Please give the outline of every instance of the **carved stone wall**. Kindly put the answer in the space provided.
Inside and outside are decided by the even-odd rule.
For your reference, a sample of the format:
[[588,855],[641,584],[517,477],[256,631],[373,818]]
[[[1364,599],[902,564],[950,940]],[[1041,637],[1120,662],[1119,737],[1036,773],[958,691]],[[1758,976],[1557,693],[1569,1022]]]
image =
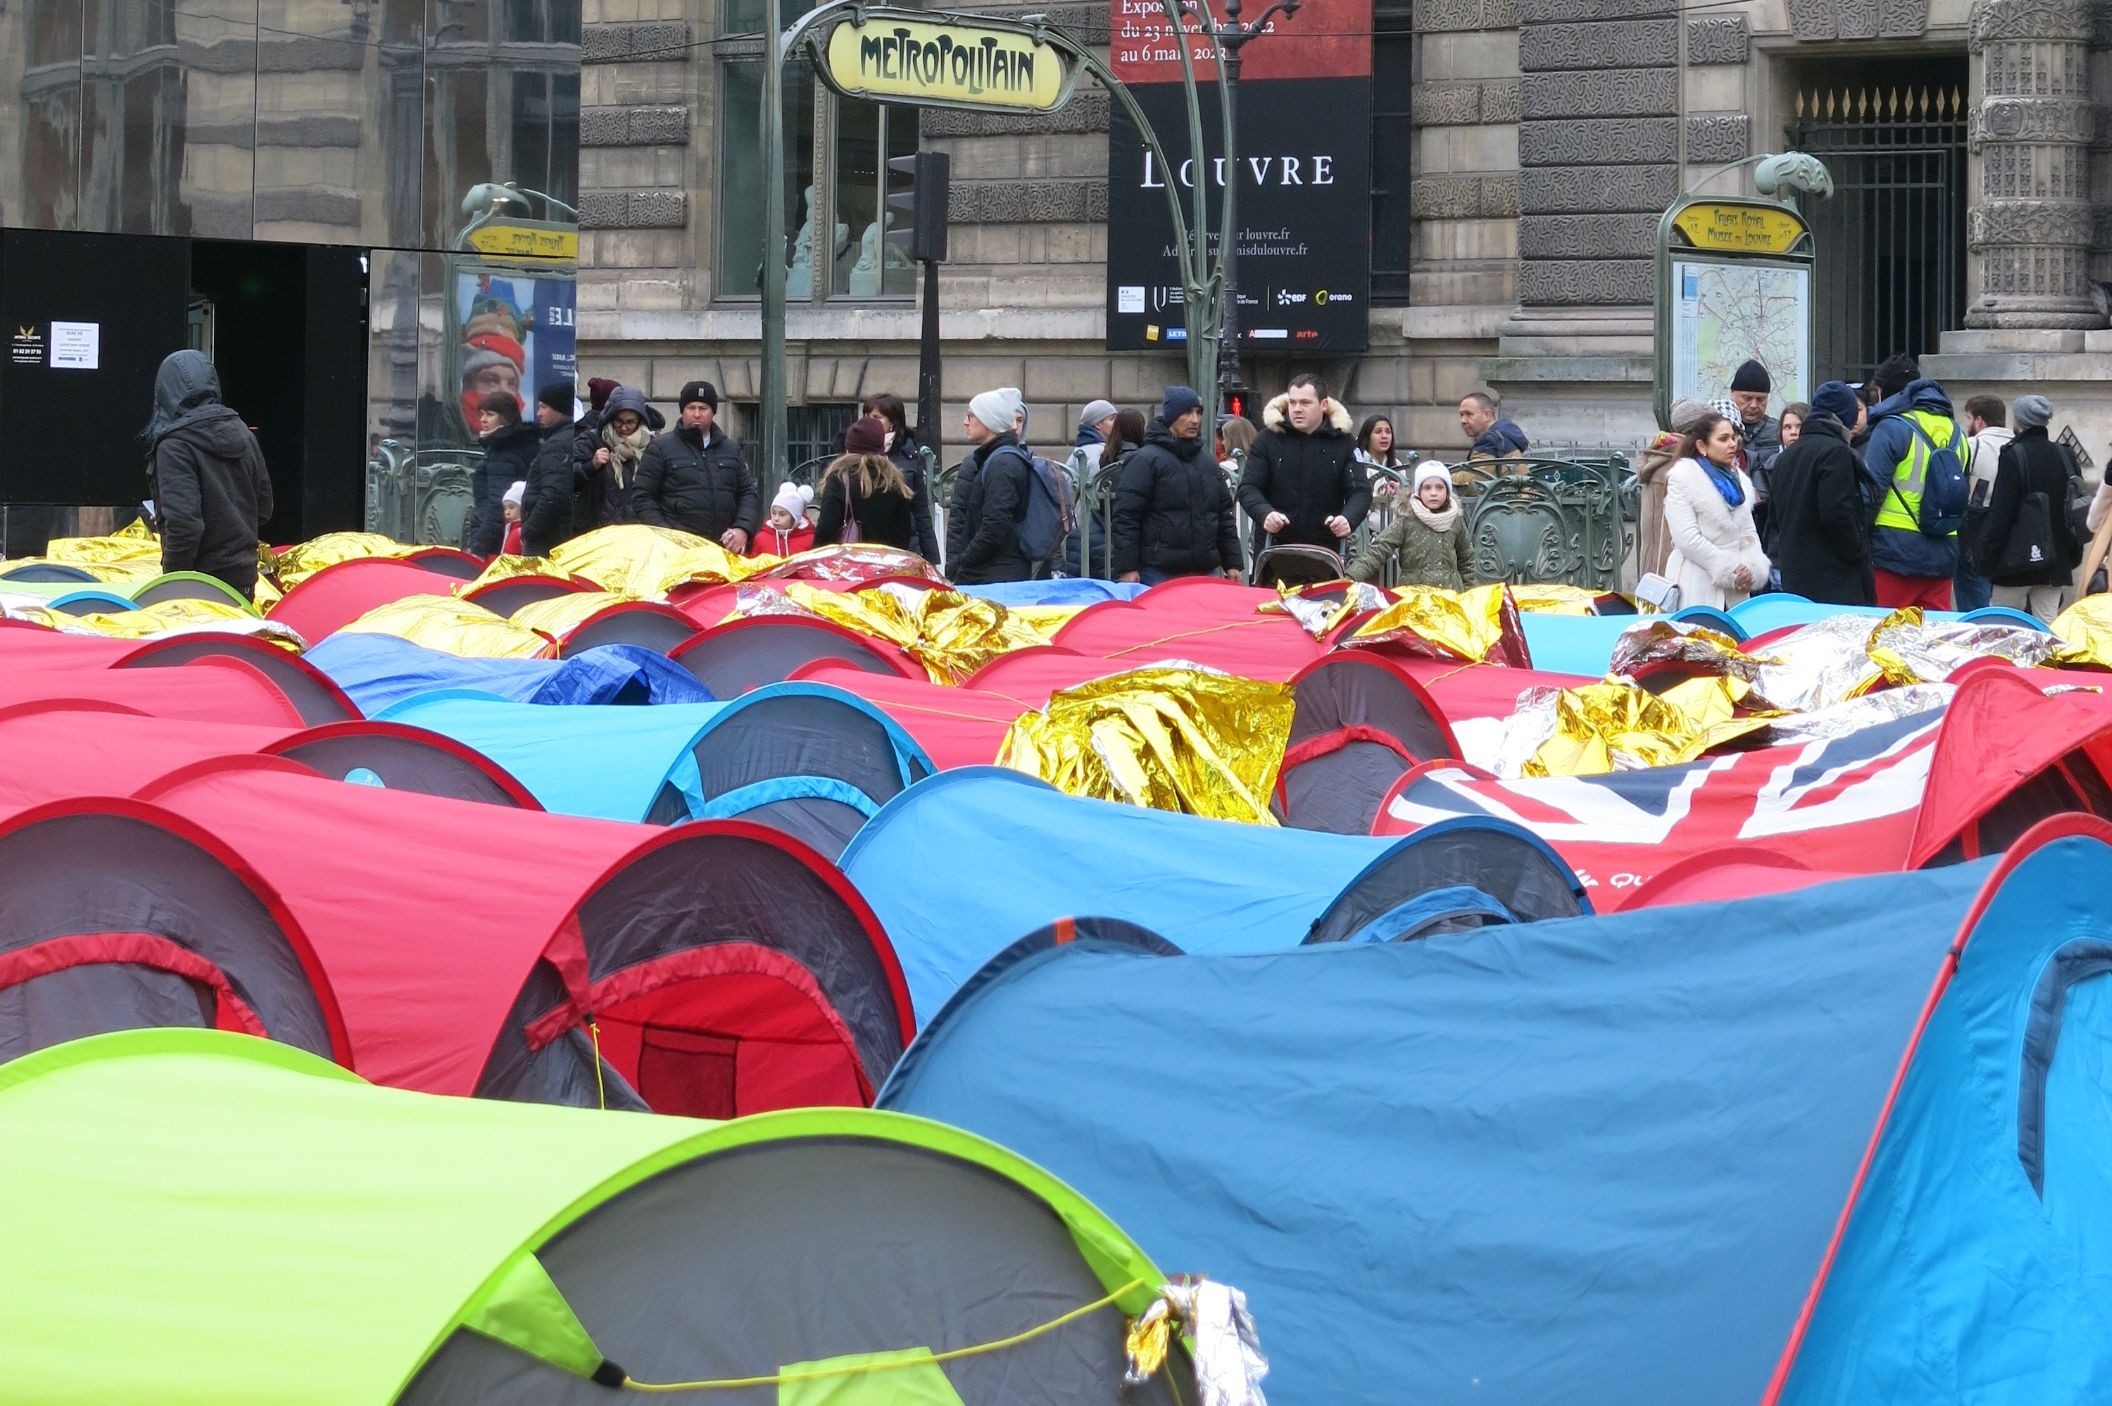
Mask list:
[[2093,17],[2089,0],[1979,0],[1971,15],[1969,45],[1980,70],[1982,98],[1969,115],[1968,143],[1979,159],[1980,190],[1968,218],[1968,247],[1977,265],[1979,293],[1966,313],[1969,328],[2092,329],[2106,325],[2091,295],[2090,271],[2093,213],[2090,202],[2090,150],[2094,134],[2089,59]]
[[1928,21],[1928,0],[1786,0],[1792,32],[1797,40],[1825,42],[1882,38],[1916,38],[1926,32]]
[[[1652,247],[1656,216],[1678,191],[1680,14],[1677,0],[1520,0],[1519,258],[1518,283],[1521,309],[1645,305],[1652,297]],[[1712,27],[1707,42],[1720,47],[1733,39],[1727,31]],[[1746,42],[1741,19],[1736,43]]]

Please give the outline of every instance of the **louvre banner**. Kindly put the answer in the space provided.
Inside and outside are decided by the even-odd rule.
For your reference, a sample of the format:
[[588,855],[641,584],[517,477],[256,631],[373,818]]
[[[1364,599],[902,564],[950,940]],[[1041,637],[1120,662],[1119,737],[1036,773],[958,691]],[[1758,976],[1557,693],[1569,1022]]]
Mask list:
[[[1228,164],[1223,151],[1220,91],[1208,46],[1194,35],[1176,37],[1156,0],[1113,0],[1113,67],[1129,86],[1167,154],[1161,164],[1118,104],[1110,124],[1107,342],[1112,351],[1178,347],[1188,338],[1175,230],[1165,195],[1173,188],[1191,222],[1196,182],[1204,184],[1211,252],[1216,252],[1220,192],[1228,181],[1237,181],[1239,323],[1242,349],[1257,353],[1358,351],[1366,348],[1370,250],[1371,0],[1313,0],[1249,45],[1238,97],[1238,153]],[[1191,154],[1185,90],[1180,78],[1178,42],[1188,43],[1195,64],[1205,151],[1200,163]]]

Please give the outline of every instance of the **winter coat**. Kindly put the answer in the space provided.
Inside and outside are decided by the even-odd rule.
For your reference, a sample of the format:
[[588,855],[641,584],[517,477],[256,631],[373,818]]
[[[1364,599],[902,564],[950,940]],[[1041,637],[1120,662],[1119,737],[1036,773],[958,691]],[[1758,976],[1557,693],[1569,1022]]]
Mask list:
[[847,518],[858,523],[858,541],[914,550],[913,542],[917,534],[915,500],[887,489],[870,496],[856,496],[848,474],[829,474],[824,480],[816,499],[818,518],[813,540],[816,545],[832,545],[842,541]]
[[190,570],[212,575],[248,595],[255,588],[261,527],[274,511],[269,473],[253,435],[239,414],[221,402],[217,374],[209,360],[200,353],[176,353],[162,363],[154,386],[155,409],[146,431],[150,485],[161,542],[163,572]]
[[1993,487],[2003,448],[2013,439],[2013,430],[2003,426],[1989,426],[1970,437],[1964,451],[1969,482],[1968,501],[1991,502]]
[[1980,540],[1979,558],[1984,568],[2000,559],[2016,530],[2023,499],[2033,492],[2047,496],[2051,554],[2040,567],[2004,576],[1991,576],[1992,584],[2003,587],[2068,586],[2082,557],[2082,545],[2073,536],[2066,509],[2068,486],[2076,471],[2065,446],[2051,440],[2044,427],[2019,431],[2001,451],[1992,497]]
[[[571,451],[574,486],[572,529],[567,537],[579,535],[600,527],[635,521],[632,509],[632,484],[618,484],[614,468],[595,465],[595,454],[604,447],[603,430],[614,415],[627,408],[641,417],[647,430],[656,431],[665,425],[664,417],[646,403],[642,393],[628,386],[618,386],[600,411],[591,411],[576,424]],[[632,466],[632,478],[634,483],[639,465]]]
[[911,489],[912,541],[904,545],[935,567],[941,565],[943,549],[934,521],[934,509],[923,456],[914,439],[905,436],[892,445],[887,456],[902,472]]
[[[1949,420],[1953,414],[1951,403],[1940,384],[1926,377],[1912,382],[1898,394],[1881,402],[1870,411],[1871,430],[1862,456],[1873,516],[1882,511],[1889,498],[1895,508],[1900,500],[1891,496],[1894,479],[1919,441],[1906,414],[1910,411],[1925,411]],[[1874,566],[1894,574],[1909,577],[1950,579],[1955,575],[1958,555],[1955,537],[1932,538],[1915,529],[1874,524],[1871,541]],[[1955,448],[1963,462],[1967,447],[1961,430],[1954,425],[1948,446],[1939,433],[1930,435],[1939,447]]]
[[1638,513],[1637,552],[1638,574],[1662,574],[1673,549],[1664,514],[1666,473],[1680,460],[1679,450],[1684,441],[1683,436],[1667,431],[1657,435],[1640,455],[1636,472],[1638,488]]
[[1345,551],[1347,540],[1336,537],[1325,525],[1327,517],[1343,516],[1354,528],[1370,510],[1371,490],[1367,471],[1358,463],[1348,410],[1331,399],[1324,402],[1322,425],[1310,433],[1295,429],[1286,419],[1287,393],[1270,401],[1263,412],[1264,428],[1246,459],[1237,499],[1253,524],[1255,553],[1271,543],[1263,525],[1270,512],[1282,512],[1290,522],[1272,537],[1276,545],[1320,545],[1337,552]]
[[1523,456],[1529,451],[1530,445],[1525,432],[1509,419],[1497,419],[1474,442],[1469,451],[1469,459],[1497,459]]
[[811,549],[816,545],[816,531],[811,521],[803,514],[790,531],[782,531],[770,525],[767,519],[759,530],[751,536],[749,545],[744,555],[751,557],[767,555],[781,558],[793,556]]
[[1019,544],[1018,531],[1032,486],[1033,464],[1014,433],[1006,432],[974,448],[956,473],[946,536],[946,570],[956,584],[978,584],[1031,579],[1033,570]]
[[715,542],[730,529],[738,528],[752,537],[761,525],[763,514],[756,478],[742,459],[738,444],[715,426],[702,433],[682,427],[656,438],[640,458],[632,495],[633,515],[638,522],[685,531]]
[[1869,514],[1862,491],[1860,466],[1844,426],[1830,415],[1815,414],[1806,420],[1799,440],[1780,454],[1773,466],[1768,545],[1784,591],[1829,604],[1864,606],[1875,604],[1875,588],[1868,542]]
[[1161,418],[1148,425],[1143,446],[1124,464],[1118,479],[1112,517],[1113,574],[1148,571],[1173,576],[1207,575],[1222,570],[1237,572],[1243,567],[1231,495],[1214,457],[1205,453],[1201,439],[1176,437]]
[[[1672,466],[1666,476],[1666,520],[1674,548],[1666,573],[1679,588],[1681,606],[1704,605],[1725,609],[1745,599],[1755,587],[1765,588],[1771,564],[1760,543],[1753,517],[1754,494],[1750,480],[1742,471],[1734,469],[1743,497],[1736,507],[1727,504],[1708,473],[1694,460],[1686,459]],[[1743,564],[1751,578],[1745,587],[1734,585],[1734,571]]]
[[520,523],[522,551],[529,556],[543,557],[574,534],[575,495],[577,488],[573,463],[574,422],[566,421],[545,430],[527,476]]
[[501,550],[506,526],[503,513],[503,496],[514,482],[528,480],[543,439],[539,426],[524,422],[501,428],[479,439],[485,455],[473,472],[473,504],[465,542],[467,550],[479,556],[491,557]]
[[1390,560],[1399,559],[1397,584],[1430,586],[1459,591],[1477,584],[1465,512],[1459,512],[1449,529],[1439,532],[1423,522],[1405,495],[1397,516],[1352,561],[1346,573],[1351,581],[1378,581]]

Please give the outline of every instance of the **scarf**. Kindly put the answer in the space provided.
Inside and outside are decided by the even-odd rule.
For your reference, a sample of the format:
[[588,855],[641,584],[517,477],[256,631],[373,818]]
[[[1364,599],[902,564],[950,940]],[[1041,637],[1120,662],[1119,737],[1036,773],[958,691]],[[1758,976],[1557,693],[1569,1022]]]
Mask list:
[[1744,493],[1734,472],[1718,467],[1704,455],[1697,455],[1694,460],[1705,473],[1729,507],[1736,508],[1744,502]]
[[1448,496],[1447,505],[1442,510],[1432,511],[1423,504],[1419,496],[1409,496],[1409,504],[1416,518],[1435,533],[1449,533],[1460,518],[1460,509],[1456,500]]
[[636,462],[651,442],[651,431],[643,424],[628,437],[621,435],[613,424],[604,425],[601,434],[602,444],[611,451],[610,470],[618,488],[629,489]]

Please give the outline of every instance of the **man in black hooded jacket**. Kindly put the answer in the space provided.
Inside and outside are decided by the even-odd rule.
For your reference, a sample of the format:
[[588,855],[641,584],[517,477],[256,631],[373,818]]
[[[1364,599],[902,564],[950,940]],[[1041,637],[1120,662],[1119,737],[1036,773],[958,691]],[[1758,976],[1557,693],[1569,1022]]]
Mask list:
[[147,446],[151,491],[161,543],[163,572],[194,571],[218,578],[250,599],[256,584],[260,532],[273,510],[272,482],[254,437],[240,415],[222,403],[218,376],[210,360],[196,350],[183,350],[167,356],[156,375],[154,412],[142,436]]
[[1237,499],[1254,525],[1256,555],[1271,544],[1319,545],[1341,554],[1348,538],[1370,509],[1371,489],[1367,474],[1355,459],[1356,447],[1347,410],[1328,396],[1324,382],[1309,373],[1292,379],[1289,390],[1270,402],[1264,412],[1264,429],[1247,457]]
[[1165,390],[1160,416],[1148,424],[1144,444],[1123,467],[1118,483],[1112,522],[1113,570],[1118,580],[1154,584],[1177,577],[1220,573],[1237,577],[1243,564],[1230,491],[1214,456],[1204,453],[1200,435],[1203,404],[1195,391],[1182,385]]

